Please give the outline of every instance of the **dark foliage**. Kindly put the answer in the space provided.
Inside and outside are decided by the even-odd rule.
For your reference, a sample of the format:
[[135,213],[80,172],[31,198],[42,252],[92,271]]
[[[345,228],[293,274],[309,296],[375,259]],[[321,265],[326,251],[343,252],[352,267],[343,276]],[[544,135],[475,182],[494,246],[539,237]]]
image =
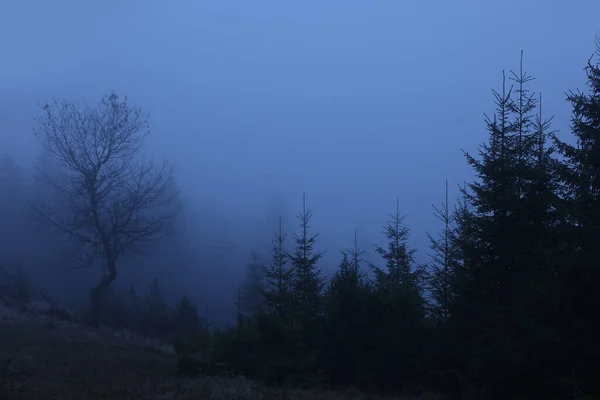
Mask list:
[[414,264],[414,251],[407,246],[408,231],[398,208],[384,227],[387,245],[375,247],[385,266],[373,267],[371,280],[360,269],[362,253],[358,248],[343,252],[340,264],[323,291],[318,268],[319,254],[311,252],[316,236],[307,235],[310,210],[301,212],[301,234],[295,236],[296,250],[289,257],[292,268],[287,269],[281,229],[277,237],[263,295],[266,307],[246,318],[238,320],[238,327],[221,333],[220,343],[244,356],[245,365],[230,356],[229,361],[236,363],[236,371],[273,382],[343,386],[354,385],[372,390],[415,392],[426,388],[465,398],[571,398],[582,399],[600,393],[595,373],[600,362],[598,342],[600,324],[594,311],[600,307],[597,266],[600,219],[600,167],[597,140],[600,135],[600,69],[590,62],[587,70],[589,93],[570,93],[568,99],[573,108],[572,130],[579,143],[575,147],[557,139],[551,130],[551,120],[542,115],[542,97],[529,91],[530,76],[523,71],[522,57],[520,70],[503,79],[502,90],[494,93],[496,111],[486,122],[489,138],[477,155],[465,154],[477,177],[462,187],[456,207],[450,212],[447,193],[442,207],[434,210],[443,225],[440,235],[430,235],[431,261],[426,267]]

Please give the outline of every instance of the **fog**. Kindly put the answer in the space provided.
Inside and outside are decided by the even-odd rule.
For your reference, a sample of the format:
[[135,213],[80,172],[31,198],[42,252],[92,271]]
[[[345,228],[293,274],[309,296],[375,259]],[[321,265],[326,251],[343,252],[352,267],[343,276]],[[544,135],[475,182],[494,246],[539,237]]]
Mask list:
[[[156,276],[170,300],[188,293],[215,321],[226,321],[244,265],[253,249],[266,258],[279,213],[283,215],[285,232],[296,232],[295,214],[301,209],[303,192],[314,214],[313,231],[320,233],[316,248],[327,251],[321,266],[327,271],[337,266],[339,251],[352,245],[355,229],[368,261],[381,263],[371,250],[375,243],[381,243],[381,228],[389,212],[394,212],[398,196],[419,262],[427,261],[427,236],[440,229],[430,206],[443,201],[445,180],[450,180],[451,199],[457,195],[456,185],[473,177],[461,150],[474,151],[487,137],[483,113],[493,112],[492,90],[501,87],[503,70],[518,70],[520,50],[524,50],[525,70],[536,78],[532,87],[544,95],[544,112],[555,115],[554,129],[567,133],[570,113],[563,94],[584,85],[581,67],[590,55],[600,3],[594,0],[575,2],[509,1],[491,2],[311,0],[297,1],[207,1],[107,0],[99,2],[22,0],[1,2],[0,10],[0,156],[12,156],[23,173],[23,184],[33,186],[31,171],[41,149],[32,132],[33,118],[41,112],[36,104],[57,97],[93,104],[112,90],[149,112],[151,129],[147,151],[176,162],[178,183],[186,204],[183,233],[162,244],[145,257],[123,261],[116,286],[138,285],[145,290]],[[0,226],[0,258],[7,263],[20,263],[58,297],[84,299],[102,272],[99,265],[87,270],[63,272],[56,269],[56,249],[61,244],[34,231],[35,224],[8,207],[23,207],[23,201],[4,202],[3,216],[13,218]]]

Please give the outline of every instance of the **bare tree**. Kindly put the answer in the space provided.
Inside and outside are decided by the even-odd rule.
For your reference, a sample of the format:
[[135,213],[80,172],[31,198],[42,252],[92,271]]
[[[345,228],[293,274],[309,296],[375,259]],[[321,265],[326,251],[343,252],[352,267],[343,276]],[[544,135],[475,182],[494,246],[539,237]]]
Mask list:
[[60,178],[41,171],[36,176],[51,185],[60,197],[60,207],[55,207],[47,203],[34,205],[35,214],[44,225],[63,235],[66,241],[74,247],[72,254],[84,267],[99,259],[103,259],[106,273],[91,294],[91,323],[98,324],[100,302],[108,288],[117,276],[117,261],[127,254],[144,252],[153,243],[173,233],[174,222],[181,206],[173,177],[173,167],[167,162],[157,163],[142,154],[142,145],[148,133],[148,119],[141,109],[128,104],[126,97],[122,101],[115,93],[103,97],[95,107],[85,106],[65,100],[57,100],[41,105],[43,113],[36,121],[34,132],[46,151],[56,159],[63,172]]

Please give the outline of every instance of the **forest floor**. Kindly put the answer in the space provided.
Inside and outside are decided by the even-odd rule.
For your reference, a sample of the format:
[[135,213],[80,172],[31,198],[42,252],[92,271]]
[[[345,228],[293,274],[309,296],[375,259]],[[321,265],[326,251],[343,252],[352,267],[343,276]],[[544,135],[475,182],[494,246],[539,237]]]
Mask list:
[[[193,399],[235,400],[252,399],[320,399],[324,400],[343,399],[376,399],[355,391],[344,392],[288,390],[272,388],[247,380],[242,377],[233,378],[223,377],[181,378],[176,376],[177,356],[161,347],[135,344],[112,331],[94,330],[76,325],[57,322],[47,319],[40,321],[32,319],[18,320],[5,317],[0,312],[0,400],[21,399],[59,400],[66,399],[115,399],[182,400]],[[440,398],[433,396],[421,396],[420,400],[434,400]]]

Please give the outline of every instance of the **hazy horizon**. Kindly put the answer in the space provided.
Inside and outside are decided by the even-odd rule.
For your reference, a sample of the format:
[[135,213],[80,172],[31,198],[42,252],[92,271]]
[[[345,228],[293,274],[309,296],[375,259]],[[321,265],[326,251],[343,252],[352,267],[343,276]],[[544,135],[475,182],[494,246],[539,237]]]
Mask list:
[[[300,210],[303,192],[314,215],[313,232],[320,234],[317,249],[328,251],[322,264],[331,271],[339,261],[339,250],[352,246],[355,229],[370,262],[382,263],[372,252],[373,244],[381,242],[381,226],[395,209],[397,196],[411,234],[409,244],[417,249],[417,261],[426,262],[428,253],[426,232],[436,233],[440,228],[430,206],[443,200],[446,179],[450,184],[450,200],[457,198],[457,185],[474,176],[461,151],[474,152],[487,138],[483,113],[493,113],[492,89],[500,89],[503,70],[517,70],[523,48],[525,70],[536,78],[531,87],[543,94],[544,114],[555,116],[553,127],[565,138],[569,133],[570,109],[564,98],[567,91],[585,87],[583,67],[594,49],[595,20],[600,13],[600,3],[589,0],[571,4],[513,0],[486,5],[472,0],[452,4],[440,1],[407,2],[328,1],[227,1],[211,2],[105,1],[97,4],[59,0],[7,2],[0,5],[0,155],[12,155],[27,172],[40,150],[32,130],[37,103],[56,97],[93,104],[112,90],[149,113],[151,130],[147,150],[176,163],[177,179],[188,206],[186,252],[178,251],[181,265],[163,271],[172,290],[192,291],[196,284],[205,290],[204,301],[233,301],[231,290],[253,248],[266,253],[277,224],[277,214],[284,213],[289,240],[297,225],[294,216]],[[145,274],[137,265],[121,273],[131,279]],[[232,246],[218,266],[213,263],[223,245]]]

